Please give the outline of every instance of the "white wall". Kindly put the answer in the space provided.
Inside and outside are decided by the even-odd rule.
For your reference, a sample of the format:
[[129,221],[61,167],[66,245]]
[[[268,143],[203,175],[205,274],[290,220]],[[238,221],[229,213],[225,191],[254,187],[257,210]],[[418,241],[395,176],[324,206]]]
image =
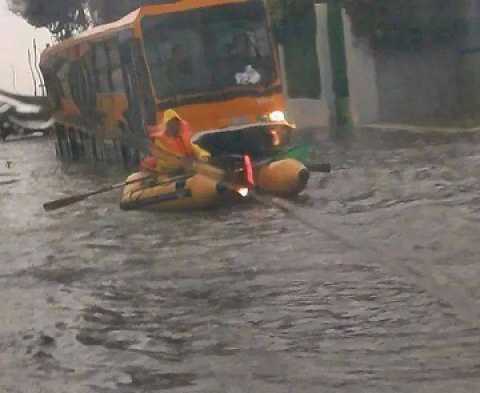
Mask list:
[[[349,17],[344,14],[345,37],[351,109],[354,126],[377,122],[410,122],[459,118],[464,108],[460,103],[463,90],[461,84],[462,73],[460,67],[460,48],[458,42],[447,42],[442,45],[417,51],[371,50],[368,43],[353,36]],[[471,58],[469,67],[470,75],[465,85],[470,86],[470,90],[475,91],[480,102],[480,50],[475,59]],[[480,48],[479,34],[475,44]],[[476,77],[478,83],[472,84]],[[478,0],[470,0],[477,4]]]
[[380,120],[388,122],[403,122],[441,120],[448,120],[458,117],[461,109],[459,102],[460,93],[459,82],[459,61],[458,44],[451,43],[437,48],[423,49],[417,52],[389,51],[378,51],[375,56],[377,75],[377,84],[380,107]]
[[[299,128],[312,128],[316,129],[320,132],[325,131],[330,125],[332,110],[334,102],[332,79],[327,28],[327,9],[325,4],[316,4],[315,9],[317,20],[317,51],[320,69],[321,83],[321,95],[320,99],[288,99],[287,109],[289,118],[295,122]],[[281,51],[281,56],[283,60],[283,51]]]
[[[464,73],[460,66],[460,52],[458,42],[451,42],[439,47],[434,47],[415,52],[372,50],[367,42],[354,36],[352,32],[350,18],[344,13],[345,44],[350,95],[350,108],[354,127],[379,122],[406,122],[436,119],[446,119],[458,118],[464,108],[461,98],[465,98],[476,108],[480,108],[480,27],[471,33],[470,44],[479,49],[474,55],[464,56]],[[327,4],[317,4],[315,8],[317,20],[317,51],[319,60],[322,89],[321,99],[317,100],[305,99],[288,99],[288,110],[290,117],[296,121],[299,128],[315,128],[320,132],[333,125],[334,104],[333,79],[331,67],[327,25]],[[471,2],[468,14],[471,20],[476,20],[480,26],[480,2],[476,0],[468,0]],[[467,79],[462,86],[462,77]]]
[[[328,37],[327,4],[316,4],[315,9],[317,21],[317,51],[320,69],[321,85],[322,91],[320,100],[306,99],[288,99],[288,115],[295,120],[299,128],[316,128],[320,133],[334,124],[335,104],[335,95],[333,89],[333,77],[331,65],[330,50]],[[367,43],[355,39],[352,35],[349,18],[344,14],[346,52],[348,67],[348,75],[350,87],[352,120],[355,126],[375,122],[379,117],[379,102],[376,78],[375,60],[370,51]]]
[[375,60],[368,43],[363,40],[354,37],[351,28],[351,22],[349,17],[344,12],[344,26],[345,44],[350,95],[350,107],[353,124],[357,126],[375,122],[379,119],[379,101],[377,83],[377,76]]

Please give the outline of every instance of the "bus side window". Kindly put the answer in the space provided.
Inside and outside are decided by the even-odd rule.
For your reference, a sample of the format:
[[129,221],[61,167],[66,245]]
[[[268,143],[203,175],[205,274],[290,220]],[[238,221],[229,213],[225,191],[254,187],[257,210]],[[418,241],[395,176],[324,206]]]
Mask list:
[[109,42],[105,42],[104,44],[104,48],[106,53],[107,60],[106,73],[107,77],[108,87],[107,91],[109,92],[113,92],[113,84],[111,70],[111,47]]
[[65,98],[65,93],[63,87],[60,72],[61,66],[62,65],[58,63],[53,66],[52,65],[51,75],[52,87],[57,93],[59,106],[61,102],[61,98]]
[[82,102],[81,95],[81,90],[79,74],[80,71],[77,63],[75,63],[70,66],[68,74],[68,82],[71,94],[72,97],[75,103],[80,107]]
[[90,71],[93,78],[93,84],[97,90],[99,85],[99,81],[98,74],[96,71],[96,45],[92,45],[90,52],[91,52],[90,61]]
[[69,68],[69,63],[65,62],[60,68],[57,74],[60,82],[63,97],[69,99],[72,97],[68,79]]
[[109,78],[112,92],[124,92],[125,90],[121,65],[120,54],[118,43],[112,42],[108,44],[109,50]]
[[89,51],[85,58],[84,65],[85,63],[85,70],[88,80],[89,90],[89,94],[91,94],[92,100],[91,104],[94,108],[96,105],[96,93],[97,79],[98,81],[97,75],[95,71],[95,46],[91,46]]
[[42,73],[44,76],[45,83],[48,94],[48,96],[54,107],[54,109],[59,109],[61,105],[61,99],[63,93],[59,82],[55,72],[50,69],[42,69]]
[[109,86],[108,65],[109,67],[108,54],[106,48],[105,43],[102,42],[95,45],[95,65],[96,83],[97,91],[101,93],[106,93],[110,90]]

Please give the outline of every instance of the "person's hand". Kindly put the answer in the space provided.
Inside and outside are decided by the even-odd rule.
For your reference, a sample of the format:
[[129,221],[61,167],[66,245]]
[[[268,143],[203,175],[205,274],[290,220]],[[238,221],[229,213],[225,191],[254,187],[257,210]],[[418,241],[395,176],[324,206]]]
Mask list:
[[194,159],[191,157],[185,157],[181,159],[181,163],[183,167],[187,170],[192,170],[193,168],[194,163]]

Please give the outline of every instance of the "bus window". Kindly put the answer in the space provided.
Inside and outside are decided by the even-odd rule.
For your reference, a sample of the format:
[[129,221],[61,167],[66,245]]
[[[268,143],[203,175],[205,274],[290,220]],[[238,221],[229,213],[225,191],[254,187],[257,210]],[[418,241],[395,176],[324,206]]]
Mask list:
[[[234,83],[239,84],[259,83],[262,79],[267,80],[271,80],[273,75],[273,61],[270,50],[269,45],[268,35],[265,29],[259,28],[254,23],[244,20],[232,25],[229,21],[215,23],[210,26],[211,35],[218,38],[212,42],[212,64],[218,72],[215,75],[215,79],[218,84],[222,85]],[[247,70],[249,66],[255,74],[257,79],[248,79]]]
[[112,42],[110,49],[110,76],[112,80],[112,90],[115,92],[125,92],[125,85],[123,79],[122,66],[120,58],[120,51],[117,44]]
[[95,45],[95,71],[96,77],[97,91],[101,93],[105,93],[110,90],[109,86],[108,65],[108,54],[104,43],[99,43]]
[[121,66],[120,54],[118,45],[113,41],[107,44],[109,60],[109,71],[110,87],[113,92],[124,92],[125,89],[124,84],[122,71]]
[[89,71],[92,79],[93,85],[95,87],[95,91],[98,88],[99,84],[99,80],[98,75],[96,71],[96,46],[92,45],[90,49],[90,54],[87,58],[87,62]]
[[61,89],[63,94],[61,95],[65,98],[70,98],[72,97],[71,92],[68,76],[70,69],[69,63],[65,62],[60,68],[57,73],[59,81],[60,81]]
[[161,97],[166,97],[190,91],[194,91],[203,87],[207,81],[203,78],[208,78],[205,68],[205,59],[200,34],[189,28],[181,28],[173,30],[167,29],[157,36],[162,38],[158,40],[151,39],[146,41],[146,49],[149,53],[150,65],[150,69],[158,95]]
[[54,109],[59,109],[61,105],[61,99],[63,95],[62,87],[57,75],[53,69],[42,68],[42,72],[45,80],[45,84],[47,88],[48,96],[53,105]]
[[96,78],[94,66],[95,62],[95,58],[94,57],[95,51],[90,48],[84,59],[85,69],[87,74],[89,86],[90,89],[92,89],[92,93],[95,94]]
[[83,110],[88,97],[87,92],[88,87],[86,81],[84,71],[81,66],[77,63],[72,63],[69,70],[68,76],[68,80],[71,93],[73,99],[80,109]]
[[273,82],[275,75],[275,64],[267,27],[265,11],[259,3],[241,3],[160,15],[143,17],[142,23],[145,51],[150,72],[158,98],[162,99],[178,95],[235,89],[241,85],[262,86],[266,87]]

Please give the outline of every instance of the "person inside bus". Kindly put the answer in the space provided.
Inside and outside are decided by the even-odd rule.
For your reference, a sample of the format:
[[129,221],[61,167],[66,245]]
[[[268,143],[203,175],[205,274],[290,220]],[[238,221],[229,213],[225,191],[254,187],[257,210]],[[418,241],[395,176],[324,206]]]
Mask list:
[[183,45],[181,44],[176,44],[172,49],[171,56],[167,63],[167,67],[166,71],[171,93],[175,94],[190,88],[191,86],[193,74],[193,69],[191,61]]
[[[237,33],[234,36],[228,52],[228,63],[223,72],[229,73],[223,77],[229,82],[236,82],[238,84],[256,83],[262,78],[256,69],[259,58],[257,51],[250,39],[246,33]],[[251,75],[256,75],[252,77]]]
[[173,110],[167,110],[164,114],[163,122],[161,126],[155,126],[150,128],[151,148],[151,154],[141,162],[141,168],[147,171],[165,175],[175,175],[189,170],[195,161],[208,161],[210,157],[209,153],[191,142],[191,133],[189,124],[184,120]]
[[244,67],[254,60],[256,59],[252,54],[251,41],[246,33],[237,33],[233,38],[232,43],[230,49],[230,55],[231,61],[236,61],[240,65]]

